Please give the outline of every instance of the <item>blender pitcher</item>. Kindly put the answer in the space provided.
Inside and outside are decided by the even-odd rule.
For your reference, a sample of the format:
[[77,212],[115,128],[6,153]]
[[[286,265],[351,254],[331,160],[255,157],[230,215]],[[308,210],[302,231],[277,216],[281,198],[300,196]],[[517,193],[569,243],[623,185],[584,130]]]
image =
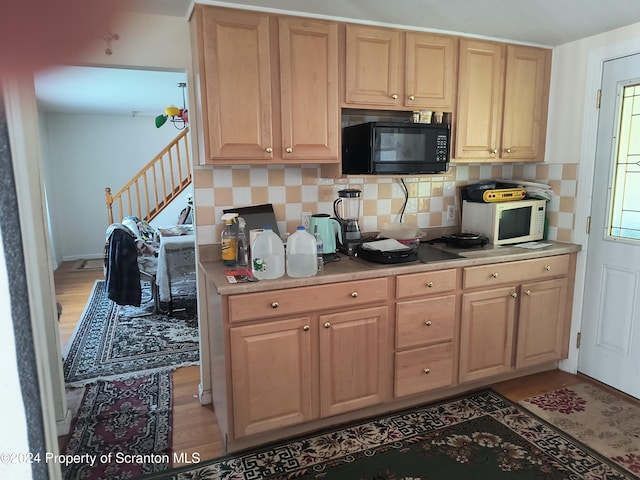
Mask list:
[[357,246],[361,243],[361,234],[359,224],[361,201],[360,197],[361,191],[356,189],[347,189],[338,191],[338,198],[333,202],[334,213],[341,226],[342,235],[342,239],[339,250],[349,255],[353,255]]

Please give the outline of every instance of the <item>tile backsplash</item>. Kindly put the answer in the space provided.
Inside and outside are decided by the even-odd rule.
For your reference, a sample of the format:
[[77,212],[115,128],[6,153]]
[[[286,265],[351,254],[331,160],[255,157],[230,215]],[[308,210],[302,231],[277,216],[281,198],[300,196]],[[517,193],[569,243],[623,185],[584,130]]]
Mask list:
[[[339,190],[352,187],[361,190],[363,198],[361,224],[362,231],[378,231],[385,222],[399,221],[405,199],[404,187],[399,178],[377,177],[322,178],[320,165],[271,166],[214,166],[194,167],[194,195],[198,245],[218,244],[223,225],[220,219],[224,208],[273,203],[279,231],[293,232],[300,223],[302,212],[334,214],[332,204]],[[503,178],[532,181],[550,184],[555,195],[548,205],[549,238],[562,241],[571,241],[574,221],[574,201],[577,185],[577,164],[452,164],[446,174],[404,178],[408,197],[402,220],[422,228],[437,227],[454,227],[458,225],[458,216],[453,220],[447,220],[448,205],[455,205],[458,210],[457,187],[483,180]]]

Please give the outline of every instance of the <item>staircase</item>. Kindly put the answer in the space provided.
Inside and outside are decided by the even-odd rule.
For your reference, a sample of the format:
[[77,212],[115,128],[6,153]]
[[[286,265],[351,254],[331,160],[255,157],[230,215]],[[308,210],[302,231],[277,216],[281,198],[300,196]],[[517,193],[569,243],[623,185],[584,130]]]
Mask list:
[[184,128],[181,133],[135,175],[125,186],[113,195],[110,187],[105,188],[105,192],[108,220],[109,224],[114,223],[114,205],[116,212],[116,221],[120,222],[124,216],[135,216],[148,222],[156,216],[192,182],[191,166],[187,138],[188,128]]

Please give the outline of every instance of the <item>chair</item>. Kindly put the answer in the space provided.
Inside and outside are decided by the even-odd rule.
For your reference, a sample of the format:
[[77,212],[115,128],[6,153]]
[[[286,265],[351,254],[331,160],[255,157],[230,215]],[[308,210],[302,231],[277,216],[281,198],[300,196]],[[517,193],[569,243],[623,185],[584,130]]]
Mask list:
[[107,228],[105,250],[105,273],[107,284],[107,297],[119,305],[131,305],[139,307],[141,303],[141,281],[146,281],[150,283],[154,307],[153,312],[148,314],[165,313],[160,307],[160,301],[158,287],[156,283],[157,261],[157,235],[151,226],[135,217],[125,217],[121,223],[113,223]]

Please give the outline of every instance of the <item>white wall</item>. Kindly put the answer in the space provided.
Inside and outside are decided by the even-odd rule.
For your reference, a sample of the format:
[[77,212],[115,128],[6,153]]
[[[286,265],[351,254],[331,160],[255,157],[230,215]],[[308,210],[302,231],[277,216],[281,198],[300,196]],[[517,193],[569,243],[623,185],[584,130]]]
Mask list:
[[[61,261],[101,256],[107,223],[103,189],[109,185],[115,194],[144,164],[152,159],[178,132],[168,126],[156,130],[151,117],[109,117],[51,114],[41,114],[42,138],[42,149],[44,157],[45,188],[51,209],[53,257],[54,268]],[[110,26],[110,33],[118,34],[119,39],[111,42],[112,55],[105,54],[106,42],[99,40],[69,61],[68,65],[90,65],[184,71],[190,84],[191,59],[188,19],[157,15],[129,13]],[[154,222],[154,226],[166,225],[170,219],[176,218],[187,202],[183,199],[178,199],[171,210]]]
[[604,61],[640,52],[640,23],[636,24],[566,44],[556,48],[553,66],[547,144],[547,160],[553,163],[570,163],[575,162],[579,164],[577,191],[575,202],[575,221],[572,241],[583,246],[583,252],[578,255],[569,358],[561,364],[561,368],[570,372],[576,372],[579,352],[573,340],[580,330],[586,267],[586,253],[588,249],[588,236],[586,232],[586,224],[590,209],[595,153],[595,146],[598,111],[596,107],[596,93],[601,84],[602,65]]
[[[56,258],[65,261],[81,258],[99,258],[102,254],[108,222],[105,201],[105,187],[110,187],[115,194],[123,185],[180,133],[169,125],[156,129],[153,117],[109,116],[49,113],[43,115],[46,131],[42,132],[46,146],[45,170],[48,174],[46,187],[56,244]],[[176,219],[183,204],[173,206],[172,218]]]

